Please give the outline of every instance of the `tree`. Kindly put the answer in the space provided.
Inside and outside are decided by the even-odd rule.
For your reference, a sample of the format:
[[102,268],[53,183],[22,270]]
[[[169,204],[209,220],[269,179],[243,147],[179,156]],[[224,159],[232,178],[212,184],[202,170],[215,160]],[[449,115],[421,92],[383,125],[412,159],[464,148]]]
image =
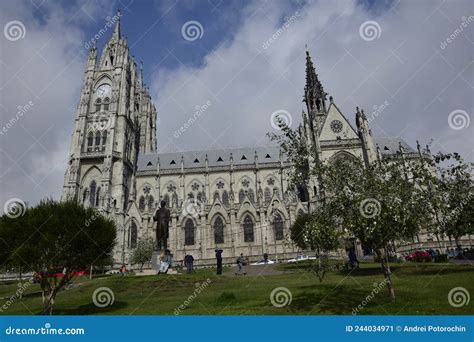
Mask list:
[[321,283],[329,267],[328,262],[328,256],[329,252],[335,250],[340,247],[342,232],[337,229],[338,225],[336,221],[336,217],[332,214],[332,209],[325,205],[320,205],[310,214],[300,215],[292,226],[290,232],[290,236],[297,246],[302,249],[309,249],[316,252],[317,264],[314,270]]
[[0,216],[0,240],[2,244],[1,253],[2,262],[13,267],[21,265],[34,273],[41,286],[45,314],[51,314],[58,292],[71,282],[76,271],[88,270],[92,264],[101,264],[106,260],[110,259],[115,243],[116,233],[115,225],[113,221],[104,217],[94,209],[86,208],[74,201],[58,202],[51,200],[43,200],[36,207],[28,208],[23,215],[15,218],[7,215]]
[[[440,221],[439,229],[440,233],[450,238],[454,239],[458,249],[460,249],[460,238],[465,235],[474,233],[473,225],[473,209],[474,191],[472,177],[471,175],[473,170],[472,163],[465,163],[461,156],[457,153],[449,154],[438,153],[434,159],[437,164],[438,177],[432,180],[434,187],[438,188],[442,198],[442,203],[441,207],[444,207]],[[449,161],[446,165],[442,165],[444,161]]]
[[388,290],[391,298],[395,300],[395,293],[391,279],[391,273],[388,255],[394,241],[412,239],[429,218],[419,187],[410,177],[410,173],[401,155],[377,162],[371,165],[364,165],[360,160],[340,160],[324,165],[321,172],[325,188],[328,194],[326,201],[330,201],[333,209],[333,214],[340,219],[340,225],[350,232],[361,241],[364,246],[370,246],[375,252],[381,264]]
[[136,248],[134,248],[132,254],[131,259],[131,263],[140,265],[140,272],[141,272],[145,263],[150,261],[151,260],[155,245],[152,239],[140,239],[137,244]]
[[455,240],[457,247],[460,248],[459,240],[462,236],[473,233],[473,216],[468,214],[472,211],[472,202],[474,195],[472,177],[472,163],[465,163],[461,156],[457,153],[441,153],[441,152],[429,158],[422,158],[421,153],[420,154],[419,162],[414,165],[413,170],[417,183],[422,191],[423,196],[432,217],[432,222],[428,225],[427,230],[435,235],[439,241],[440,237],[448,237]]
[[[386,158],[367,166],[360,159],[337,159],[330,162],[318,160],[316,153],[309,148],[302,130],[294,131],[283,123],[281,125],[282,135],[271,135],[271,139],[278,141],[285,153],[289,154],[292,164],[290,180],[296,187],[298,183],[308,185],[310,178],[315,179],[320,190],[318,199],[326,208],[330,208],[330,217],[325,219],[327,224],[335,223],[334,228],[341,228],[346,230],[361,241],[364,245],[373,249],[379,258],[391,298],[395,300],[395,293],[391,279],[391,272],[388,260],[388,252],[394,241],[410,239],[417,233],[426,220],[427,214],[420,192],[410,173],[409,165],[401,154],[391,158]],[[317,220],[321,220],[320,215],[316,215],[315,208],[311,208],[310,215]],[[316,167],[311,167],[307,160],[313,160]],[[305,230],[299,226],[296,230]],[[309,222],[314,219],[310,217]]]

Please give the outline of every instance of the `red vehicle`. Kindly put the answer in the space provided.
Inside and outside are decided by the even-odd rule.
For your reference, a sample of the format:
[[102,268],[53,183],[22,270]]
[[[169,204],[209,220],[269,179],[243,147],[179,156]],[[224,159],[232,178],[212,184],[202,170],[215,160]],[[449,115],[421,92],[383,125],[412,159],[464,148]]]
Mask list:
[[411,253],[405,257],[405,260],[408,261],[420,262],[427,261],[431,261],[431,256],[429,252],[425,250],[426,251],[416,251]]

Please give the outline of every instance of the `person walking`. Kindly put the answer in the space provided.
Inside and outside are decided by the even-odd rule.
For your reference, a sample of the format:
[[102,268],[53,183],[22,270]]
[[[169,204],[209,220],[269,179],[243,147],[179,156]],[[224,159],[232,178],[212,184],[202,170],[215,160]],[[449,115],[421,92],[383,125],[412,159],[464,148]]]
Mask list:
[[191,274],[194,271],[193,266],[194,259],[192,255],[186,255],[184,259],[184,263],[187,269],[187,273]]
[[221,249],[216,249],[215,252],[217,264],[217,270],[216,274],[219,275],[223,274],[222,273],[222,254],[223,250]]
[[243,267],[245,264],[245,259],[243,255],[243,253],[241,253],[239,257],[237,259],[238,270],[237,271],[235,274],[236,275],[244,275],[247,273],[243,272]]

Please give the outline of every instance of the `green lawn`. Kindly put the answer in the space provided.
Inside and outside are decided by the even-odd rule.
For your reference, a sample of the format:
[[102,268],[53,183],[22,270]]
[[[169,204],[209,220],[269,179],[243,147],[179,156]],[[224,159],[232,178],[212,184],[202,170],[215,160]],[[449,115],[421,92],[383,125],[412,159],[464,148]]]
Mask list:
[[[196,295],[181,312],[182,314],[197,315],[207,314],[214,315],[289,315],[309,315],[351,315],[353,310],[374,290],[374,284],[383,280],[379,264],[363,263],[360,270],[351,273],[347,271],[336,271],[328,273],[321,284],[314,274],[308,271],[308,264],[278,265],[275,270],[286,273],[273,275],[234,277],[232,272],[224,276],[216,276],[213,269],[202,269],[191,275],[131,276],[126,277],[112,276],[90,280],[86,277],[75,278],[75,288],[60,292],[57,298],[54,314],[72,315],[112,314],[121,315],[173,315],[176,308],[183,304],[189,296]],[[466,306],[459,308],[452,307],[448,302],[448,292],[455,287],[464,287],[474,296],[474,267],[466,265],[436,264],[432,263],[392,265],[394,285],[398,299],[394,302],[389,299],[385,287],[378,293],[359,311],[359,315],[449,315],[474,314],[474,299]],[[33,284],[25,292],[32,294],[16,301],[5,309],[0,314],[17,315],[39,314],[41,310],[41,296],[33,293],[39,290],[39,285]],[[106,308],[97,308],[92,301],[92,294],[98,287],[108,287],[114,292],[115,302]],[[272,306],[270,299],[270,294],[275,287],[285,287],[291,291],[292,300],[289,305],[279,308]],[[0,298],[13,295],[17,288],[17,282],[12,283],[0,283]],[[201,284],[209,278],[211,282],[200,293],[196,294],[197,283]],[[7,300],[0,299],[0,310]]]

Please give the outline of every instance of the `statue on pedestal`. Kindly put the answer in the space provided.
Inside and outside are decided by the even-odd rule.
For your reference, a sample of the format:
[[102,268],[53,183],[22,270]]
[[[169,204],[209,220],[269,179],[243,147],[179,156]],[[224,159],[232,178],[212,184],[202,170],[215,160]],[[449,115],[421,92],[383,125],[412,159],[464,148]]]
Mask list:
[[167,241],[169,237],[170,210],[166,208],[166,201],[161,201],[161,206],[155,213],[153,218],[155,222],[157,222],[156,232],[157,250],[165,250],[168,248]]

